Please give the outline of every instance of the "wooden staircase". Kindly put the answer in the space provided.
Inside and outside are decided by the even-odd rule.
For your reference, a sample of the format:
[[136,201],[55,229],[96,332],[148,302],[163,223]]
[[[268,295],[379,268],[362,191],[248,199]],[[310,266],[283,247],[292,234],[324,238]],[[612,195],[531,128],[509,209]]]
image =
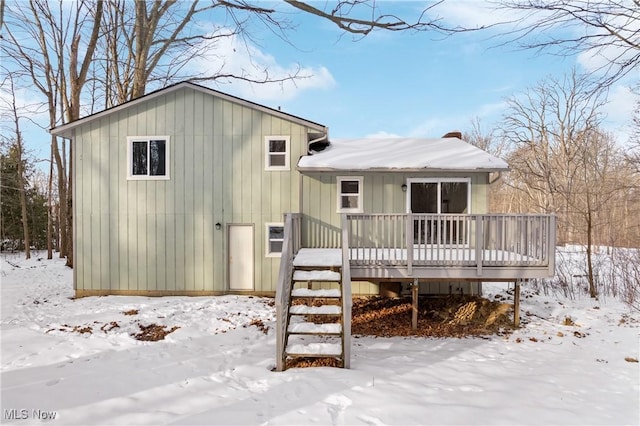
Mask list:
[[[344,336],[341,281],[340,267],[332,265],[297,266],[294,260],[291,295],[287,315],[287,325],[284,344],[285,348],[283,355],[285,366],[288,359],[303,358],[335,358],[341,367],[345,367]],[[311,283],[324,284],[335,284],[329,289],[311,289]],[[305,286],[296,288],[301,282]]]
[[[299,240],[299,214],[286,214],[285,219],[283,248],[276,292],[276,371],[284,371],[287,367],[287,362],[299,358],[332,358],[338,361],[338,365],[343,368],[350,368],[351,327],[351,316],[352,300],[349,256],[347,250],[348,242],[343,231],[343,248],[301,248]],[[343,223],[347,219],[343,214]]]

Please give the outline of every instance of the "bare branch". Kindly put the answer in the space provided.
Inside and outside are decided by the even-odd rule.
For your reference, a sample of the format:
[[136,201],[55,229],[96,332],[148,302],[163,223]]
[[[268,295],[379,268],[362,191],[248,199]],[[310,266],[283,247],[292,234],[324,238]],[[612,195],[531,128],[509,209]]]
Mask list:
[[[427,18],[428,14],[437,6],[444,2],[444,0],[434,2],[424,9],[415,21],[409,22],[393,14],[385,14],[381,12],[379,4],[375,1],[362,0],[340,1],[329,11],[314,7],[309,2],[293,0],[284,0],[291,6],[302,11],[331,21],[344,31],[355,34],[366,35],[374,30],[401,31],[411,30],[420,31],[433,31],[446,34],[476,30],[486,27],[480,27],[471,29],[459,27],[448,27],[443,24],[441,18]],[[363,14],[362,18],[353,17],[359,13]]]
[[637,68],[640,61],[640,5],[638,0],[500,0],[501,8],[523,12],[522,27],[505,34],[523,48],[536,50],[563,56],[570,56],[580,53],[589,54],[598,64],[594,64],[595,71],[600,74],[600,85],[606,87],[624,77]]

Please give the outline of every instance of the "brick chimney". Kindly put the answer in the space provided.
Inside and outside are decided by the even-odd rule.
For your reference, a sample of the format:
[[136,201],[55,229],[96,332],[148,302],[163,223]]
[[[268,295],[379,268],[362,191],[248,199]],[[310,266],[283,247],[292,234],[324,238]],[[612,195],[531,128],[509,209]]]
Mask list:
[[452,131],[447,133],[441,138],[457,138],[461,140],[462,140],[462,133],[459,131]]

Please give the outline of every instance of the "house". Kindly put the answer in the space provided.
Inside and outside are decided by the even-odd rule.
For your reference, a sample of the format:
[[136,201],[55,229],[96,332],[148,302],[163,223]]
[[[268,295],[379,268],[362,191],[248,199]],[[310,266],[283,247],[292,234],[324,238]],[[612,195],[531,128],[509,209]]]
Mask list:
[[[322,124],[187,82],[162,89],[140,98],[50,130],[53,135],[70,139],[73,159],[74,287],[77,296],[116,294],[139,295],[214,295],[232,293],[276,296],[278,369],[284,369],[289,358],[330,355],[349,366],[351,294],[410,293],[417,304],[417,293],[480,293],[482,281],[517,282],[554,275],[555,217],[546,215],[488,213],[488,187],[509,166],[503,161],[461,140],[459,132],[434,139],[405,138],[334,140]],[[334,321],[310,321],[317,315],[331,317]]]
[[140,98],[52,129],[51,134],[71,140],[73,162],[74,287],[77,297],[96,295],[213,295],[229,293],[274,295],[280,262],[278,250],[282,242],[283,213],[299,211],[300,179],[296,167],[297,159],[306,154],[309,142],[326,139],[328,130],[324,125],[194,84],[180,83],[149,94]]
[[418,293],[480,293],[482,281],[515,282],[514,323],[519,322],[519,284],[524,279],[553,277],[555,265],[555,218],[551,215],[513,214],[488,214],[488,189],[494,179],[509,168],[505,162],[461,140],[461,135],[454,133],[438,139],[411,138],[331,140],[310,145],[310,153],[299,160],[297,169],[301,175],[300,211],[286,216],[277,298],[277,370],[285,370],[288,360],[303,357],[335,357],[343,367],[349,367],[351,304],[351,294],[410,293],[414,304],[412,323],[417,328]]

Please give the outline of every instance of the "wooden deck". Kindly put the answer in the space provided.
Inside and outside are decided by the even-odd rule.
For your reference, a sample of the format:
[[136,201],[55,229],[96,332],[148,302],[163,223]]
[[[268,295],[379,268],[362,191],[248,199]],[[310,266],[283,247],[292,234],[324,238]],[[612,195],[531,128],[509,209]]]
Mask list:
[[[342,234],[343,247],[327,248],[298,247],[294,253],[296,266],[331,262],[338,267],[343,258],[348,258],[352,279],[365,280],[441,280],[506,281],[553,277],[555,273],[555,217],[551,215],[516,215],[498,214],[476,215],[446,214],[347,214],[342,217]],[[300,217],[294,230],[295,236],[300,234]]]
[[[277,331],[276,358],[278,371],[283,371],[288,358],[299,356],[335,356],[341,359],[343,367],[350,368],[351,311],[351,280],[373,281],[410,281],[413,302],[412,325],[417,328],[418,283],[424,281],[515,281],[514,324],[519,324],[519,287],[522,280],[551,277],[555,274],[555,217],[551,215],[513,215],[403,214],[346,214],[341,217],[341,247],[303,247],[302,220],[301,214],[287,214],[285,218],[283,250],[276,294]],[[294,289],[295,277],[302,281],[331,280],[340,286],[340,304],[323,308],[335,310],[328,314],[341,316],[341,324],[333,326],[332,333],[317,325],[294,326],[290,321],[292,315],[307,314],[306,308],[291,305],[291,298],[310,296],[302,290]],[[328,349],[319,346],[306,349],[289,343],[289,336],[336,334],[336,329],[340,331],[341,343],[336,343]],[[317,298],[333,297],[338,294],[311,293]]]
[[[476,252],[464,247],[444,249],[421,246],[413,248],[413,267],[409,269],[408,261],[410,257],[407,249],[349,249],[351,277],[357,280],[397,280],[412,281],[416,279],[424,281],[434,280],[441,281],[453,280],[486,281],[510,281],[549,277],[549,265],[536,265],[535,259],[517,253],[498,250],[483,250],[480,254],[481,262],[476,261]],[[294,265],[302,267],[314,264],[314,259],[318,259],[320,264],[324,264],[323,258],[341,259],[342,249],[301,248],[294,259]],[[322,251],[322,258],[315,257]],[[445,258],[445,263],[439,260]]]

